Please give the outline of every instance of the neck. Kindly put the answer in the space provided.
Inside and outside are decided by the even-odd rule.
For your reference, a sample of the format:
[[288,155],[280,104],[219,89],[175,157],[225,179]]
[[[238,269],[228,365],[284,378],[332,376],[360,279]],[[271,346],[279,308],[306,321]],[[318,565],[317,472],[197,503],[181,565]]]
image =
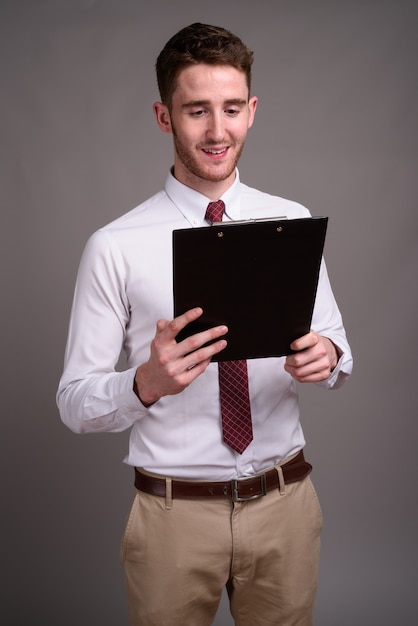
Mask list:
[[206,196],[211,201],[216,201],[234,184],[236,176],[235,170],[230,176],[223,180],[217,181],[206,180],[192,174],[184,175],[183,171],[175,166],[172,171],[175,178],[185,185]]

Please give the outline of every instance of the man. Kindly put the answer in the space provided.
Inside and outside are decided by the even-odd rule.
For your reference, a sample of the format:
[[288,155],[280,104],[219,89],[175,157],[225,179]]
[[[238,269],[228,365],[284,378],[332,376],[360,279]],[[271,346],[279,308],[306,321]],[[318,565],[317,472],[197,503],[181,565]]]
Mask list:
[[[125,569],[131,625],[206,626],[213,621],[224,585],[228,589],[232,614],[238,626],[312,624],[322,515],[302,452],[305,443],[299,419],[296,382],[314,382],[327,389],[339,387],[351,373],[352,360],[341,318],[322,262],[311,332],[293,342],[291,355],[281,358],[253,359],[243,363],[249,380],[250,439],[239,452],[223,440],[220,400],[220,366],[210,359],[225,348],[228,338],[226,326],[215,327],[177,342],[178,333],[203,313],[198,307],[173,319],[171,241],[173,229],[209,226],[206,210],[210,201],[224,201],[224,220],[285,215],[290,219],[309,216],[307,209],[295,203],[251,189],[241,183],[236,167],[257,109],[257,97],[250,95],[252,54],[238,37],[221,28],[196,23],[178,32],[166,45],[156,61],[161,101],[153,105],[158,128],[174,137],[174,165],[165,182],[164,190],[93,235],[85,248],[78,275],[63,373],[57,398],[63,421],[76,433],[131,430],[127,463],[135,467],[136,493],[125,531],[121,554]],[[126,350],[129,368],[123,372],[114,372],[121,346]]]

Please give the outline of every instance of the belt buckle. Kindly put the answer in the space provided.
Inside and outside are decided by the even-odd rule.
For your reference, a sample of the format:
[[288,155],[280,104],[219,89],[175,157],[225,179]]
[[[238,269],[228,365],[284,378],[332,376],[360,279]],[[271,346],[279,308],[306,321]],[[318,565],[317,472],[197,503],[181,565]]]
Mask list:
[[266,475],[261,473],[260,477],[260,491],[254,494],[246,496],[240,496],[239,491],[239,484],[246,481],[243,479],[235,479],[231,480],[231,488],[232,498],[233,502],[242,502],[257,499],[261,497],[266,495],[267,491],[266,484]]

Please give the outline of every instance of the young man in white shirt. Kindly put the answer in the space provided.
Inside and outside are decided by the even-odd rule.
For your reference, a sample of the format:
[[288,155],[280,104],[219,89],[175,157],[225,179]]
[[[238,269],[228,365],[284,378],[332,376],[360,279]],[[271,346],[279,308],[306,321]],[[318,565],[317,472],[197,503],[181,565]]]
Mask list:
[[[57,397],[62,419],[74,432],[98,432],[131,429],[129,451],[125,461],[135,468],[136,491],[122,544],[122,561],[125,568],[131,626],[209,626],[214,618],[223,588],[227,587],[235,623],[240,626],[273,624],[307,626],[312,624],[322,516],[303,453],[305,442],[299,418],[296,383],[314,382],[325,388],[338,388],[351,373],[352,359],[342,320],[322,261],[311,331],[291,344],[292,355],[247,361],[253,440],[239,453],[223,441],[217,364],[210,359],[226,347],[228,328],[220,325],[178,342],[175,337],[186,325],[202,316],[198,307],[173,319],[171,238],[173,229],[208,226],[205,216],[208,202],[222,200],[225,206],[223,221],[285,215],[290,219],[309,216],[308,210],[296,203],[249,188],[240,182],[237,165],[257,108],[257,98],[251,94],[252,52],[234,35],[222,28],[194,23],[170,38],[156,62],[161,101],[154,104],[154,112],[159,129],[173,136],[174,164],[162,191],[94,234],[89,240],[80,263],[63,373]],[[127,353],[128,370],[116,373],[115,367],[122,345]]]

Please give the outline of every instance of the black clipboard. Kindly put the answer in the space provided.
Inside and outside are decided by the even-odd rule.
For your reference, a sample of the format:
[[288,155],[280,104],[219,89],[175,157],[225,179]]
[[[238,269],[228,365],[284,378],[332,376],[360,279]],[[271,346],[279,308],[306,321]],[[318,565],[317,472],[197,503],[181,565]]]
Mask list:
[[174,317],[196,306],[203,307],[203,316],[190,324],[176,337],[178,342],[190,335],[220,324],[227,324],[229,331],[226,337],[228,344],[224,350],[213,357],[214,361],[233,360],[287,355],[291,353],[290,344],[297,338],[309,332],[315,300],[320,267],[328,222],[328,217],[309,217],[289,220],[281,218],[246,222],[224,222],[207,227],[173,230],[173,277]]

